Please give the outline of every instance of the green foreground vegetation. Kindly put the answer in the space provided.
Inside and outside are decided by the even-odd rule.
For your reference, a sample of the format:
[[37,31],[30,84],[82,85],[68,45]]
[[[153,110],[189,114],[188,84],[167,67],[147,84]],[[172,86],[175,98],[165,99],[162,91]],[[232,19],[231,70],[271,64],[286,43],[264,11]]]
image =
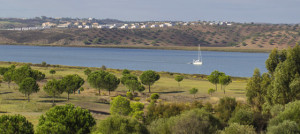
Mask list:
[[300,103],[299,99],[300,93],[300,45],[294,47],[287,50],[273,50],[266,62],[266,67],[269,72],[261,74],[259,70],[255,69],[252,77],[248,79],[242,78],[233,78],[222,72],[215,70],[209,76],[199,75],[176,74],[167,72],[138,71],[107,69],[104,65],[100,68],[92,68],[49,65],[45,62],[41,64],[33,64],[1,62],[0,70],[1,78],[0,97],[1,95],[0,108],[1,113],[0,120],[0,131],[7,133],[92,133],[103,133],[107,134],[120,133],[139,133],[143,134],[147,133],[156,134],[189,133],[200,134],[204,133],[231,134],[247,133],[252,134],[260,133],[275,134],[295,134],[300,133]]

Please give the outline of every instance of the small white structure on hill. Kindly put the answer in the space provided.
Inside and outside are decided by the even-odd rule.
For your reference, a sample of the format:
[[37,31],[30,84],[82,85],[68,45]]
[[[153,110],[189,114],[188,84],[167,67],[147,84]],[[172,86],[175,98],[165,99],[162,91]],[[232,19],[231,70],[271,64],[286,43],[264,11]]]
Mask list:
[[128,26],[126,25],[124,25],[119,28],[121,29],[128,29]]
[[171,23],[165,23],[165,25],[167,25],[169,27],[171,27],[175,25]]
[[139,28],[139,26],[137,25],[133,25],[129,28],[134,29]]
[[158,26],[159,25],[154,24],[149,27],[153,28],[157,28]]
[[149,28],[149,26],[147,25],[142,25],[141,28]]
[[161,24],[158,26],[162,28],[167,27],[167,25],[163,24]]
[[84,28],[87,29],[91,28],[91,26],[89,25],[85,25]]
[[60,24],[56,27],[61,28],[69,28],[70,27],[70,23],[66,23],[64,24]]

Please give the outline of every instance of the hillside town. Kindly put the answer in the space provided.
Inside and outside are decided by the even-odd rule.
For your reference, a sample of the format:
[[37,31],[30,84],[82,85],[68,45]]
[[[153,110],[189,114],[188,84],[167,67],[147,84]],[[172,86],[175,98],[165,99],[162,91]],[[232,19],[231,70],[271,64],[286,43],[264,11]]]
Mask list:
[[44,19],[43,23],[39,26],[29,27],[17,27],[2,29],[0,30],[17,30],[21,31],[28,30],[37,30],[55,28],[68,28],[89,29],[93,28],[102,29],[136,29],[157,28],[164,28],[176,26],[200,25],[209,25],[214,26],[212,25],[223,26],[232,26],[233,24],[232,22],[220,21],[195,21],[189,22],[175,21],[171,22],[167,21],[159,21],[139,22],[122,22],[122,21],[114,23],[104,23],[99,20],[94,18],[82,19],[70,19],[56,18],[54,19]]

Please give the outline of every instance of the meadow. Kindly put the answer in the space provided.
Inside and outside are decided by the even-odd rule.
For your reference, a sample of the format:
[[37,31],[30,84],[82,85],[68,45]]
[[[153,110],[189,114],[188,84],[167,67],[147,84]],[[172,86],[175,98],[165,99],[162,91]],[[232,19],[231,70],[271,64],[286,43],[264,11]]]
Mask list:
[[[46,82],[54,78],[59,79],[69,74],[77,74],[86,80],[83,86],[84,90],[82,92],[70,95],[70,101],[67,100],[67,95],[65,92],[55,100],[56,105],[62,105],[70,103],[89,110],[97,121],[104,119],[109,116],[110,106],[108,102],[114,97],[120,95],[125,96],[127,91],[128,91],[124,85],[120,84],[117,89],[108,96],[108,92],[101,90],[101,96],[98,96],[98,91],[91,87],[87,81],[86,82],[87,77],[84,73],[85,67],[80,67],[56,65],[43,66],[40,64],[31,64],[32,69],[38,70],[46,74],[46,78],[38,83],[40,87],[40,91],[29,96],[31,99],[29,103],[23,93],[19,93],[17,84],[11,82],[11,87],[9,88],[7,82],[2,82],[0,88],[0,115],[5,114],[20,114],[24,116],[37,127],[39,116],[52,107],[52,98],[47,95],[43,90],[43,87]],[[220,89],[220,85],[218,85],[218,90],[210,96],[208,93],[208,88],[215,88],[215,86],[208,81],[205,75],[195,74],[196,75],[180,74],[184,76],[184,80],[178,86],[178,82],[173,79],[176,73],[164,72],[159,72],[161,77],[151,88],[151,93],[160,93],[160,99],[157,101],[164,102],[176,102],[181,103],[192,102],[196,100],[216,104],[220,98],[227,96],[234,97],[239,101],[246,102],[245,89],[247,82],[247,78],[234,78],[231,84],[226,87],[226,95]],[[146,100],[150,95],[146,86],[146,90],[137,95],[142,99],[139,101],[146,105],[150,103]],[[7,67],[14,64],[17,68],[27,63],[4,62],[0,62],[0,67]],[[120,78],[122,75],[122,70],[114,69],[105,69]],[[199,91],[196,95],[196,98],[194,99],[193,95],[189,93],[189,89],[198,87]],[[131,71],[132,74],[139,76],[143,71]],[[48,71],[53,69],[57,72],[52,75]],[[102,68],[89,68],[93,71],[99,70]]]

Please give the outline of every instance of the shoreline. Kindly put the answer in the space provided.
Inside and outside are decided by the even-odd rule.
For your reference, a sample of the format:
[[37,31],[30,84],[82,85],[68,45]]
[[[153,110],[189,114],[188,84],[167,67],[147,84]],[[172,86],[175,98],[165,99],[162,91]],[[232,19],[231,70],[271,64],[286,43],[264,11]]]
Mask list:
[[[0,61],[0,67],[2,67],[2,65],[13,65],[19,66],[23,65],[28,64],[31,66],[39,67],[43,67],[47,68],[50,67],[57,68],[74,69],[84,69],[89,68],[93,70],[101,70],[101,67],[91,67],[77,66],[73,66],[57,64],[47,64],[46,62],[46,66],[42,66],[42,64],[40,63],[35,63],[23,62],[5,61]],[[208,75],[204,74],[188,74],[175,72],[157,71],[155,71],[162,75],[170,75],[168,76],[182,75],[189,79],[206,79]],[[235,80],[240,81],[246,80],[250,77],[246,77],[230,76]],[[125,69],[119,69],[107,68],[107,71],[114,72],[118,72],[123,70]],[[127,69],[137,74],[141,74],[143,71],[139,70],[135,70]]]
[[[133,49],[145,49],[164,50],[177,50],[194,51],[198,51],[198,47],[197,46],[193,47],[187,46],[150,46],[124,45],[60,45],[42,44],[32,44],[14,43],[1,43],[0,45],[10,45],[29,46],[38,46],[57,47],[74,47],[93,48],[114,48]],[[208,51],[227,52],[236,52],[255,53],[268,53],[272,51],[272,49],[250,49],[234,47],[201,47],[201,51]]]

